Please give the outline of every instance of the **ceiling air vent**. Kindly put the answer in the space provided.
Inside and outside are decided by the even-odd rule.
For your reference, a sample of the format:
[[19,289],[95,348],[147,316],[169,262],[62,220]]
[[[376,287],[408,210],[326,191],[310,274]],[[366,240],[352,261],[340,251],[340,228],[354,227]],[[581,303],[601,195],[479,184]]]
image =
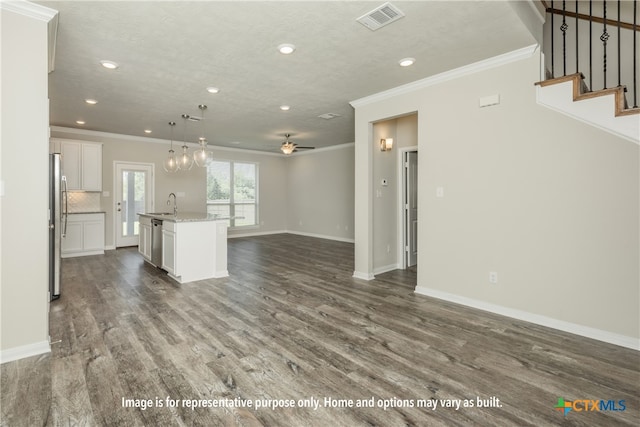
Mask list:
[[371,30],[374,31],[399,19],[405,16],[404,13],[394,6],[389,3],[386,3],[358,18],[357,21],[359,22]]

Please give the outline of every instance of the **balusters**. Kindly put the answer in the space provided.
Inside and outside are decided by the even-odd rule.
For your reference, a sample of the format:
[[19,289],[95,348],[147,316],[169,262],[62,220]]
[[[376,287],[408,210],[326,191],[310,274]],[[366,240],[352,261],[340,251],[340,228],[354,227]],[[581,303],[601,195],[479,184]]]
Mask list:
[[562,26],[561,24],[560,28],[562,32],[563,54],[563,76],[566,76],[566,32],[568,28],[568,26],[566,22],[566,2],[567,1],[563,0],[562,21]]
[[603,0],[603,31],[600,38],[603,44],[603,80],[604,82],[603,89],[607,89],[607,81],[606,77],[607,71],[607,42],[609,38],[609,35],[607,31],[607,4],[606,0]]
[[555,45],[554,40],[554,14],[555,16],[554,9],[554,4],[553,0],[551,0],[551,77],[555,79],[554,60],[554,49]]
[[634,103],[633,108],[638,108],[637,97],[638,92],[637,81],[637,61],[638,63],[636,43],[637,39],[638,32],[637,23],[637,0],[634,0],[633,7],[633,44],[633,75],[634,97]]
[[[586,90],[593,91],[595,78],[597,86],[602,79],[602,90],[606,90],[609,86],[623,88],[630,96],[633,91],[633,108],[638,108],[638,95],[639,89],[637,84],[639,56],[637,42],[640,37],[638,25],[638,0],[629,0],[629,3],[621,0],[616,0],[617,13],[611,9],[614,2],[603,0],[596,4],[596,17],[594,13],[594,2],[590,0],[588,14],[580,12],[580,0],[573,2],[562,1],[562,8],[554,9],[554,0],[550,0],[550,6],[546,11],[551,14],[549,21],[551,41],[551,78],[556,78],[555,67],[555,52],[562,48],[562,76],[567,76],[567,72],[574,71],[571,62],[575,53],[575,72],[588,75],[585,81]],[[629,20],[629,10],[622,11],[624,5],[633,3],[633,24]],[[588,64],[585,56],[587,52],[580,53],[580,46],[587,50],[585,38],[588,32]],[[608,46],[610,36],[617,37],[617,46]],[[567,46],[567,35],[571,36],[570,31],[575,31],[575,44],[570,40]],[[601,55],[602,65],[596,64],[594,69],[594,55],[597,62]],[[632,55],[625,54],[630,44],[632,48]],[[557,30],[561,31],[562,40],[557,40]],[[572,29],[570,23],[572,16],[576,20]],[[598,39],[602,44],[602,54],[597,43]],[[588,30],[584,21],[581,26],[579,20],[588,21]],[[617,72],[617,82],[609,82],[616,79],[612,73]],[[627,38],[627,32],[631,32],[632,41]],[[594,29],[594,24],[603,26]],[[609,33],[615,27],[617,31]],[[567,67],[567,59],[569,63],[569,71]],[[581,9],[587,9],[585,4]],[[632,65],[628,63],[631,58]],[[559,20],[559,26],[555,27]],[[609,80],[606,79],[609,72]]]
[[579,15],[578,0],[576,0],[575,3],[575,32],[576,60],[576,73],[580,73],[579,64],[579,36],[578,15]]
[[618,0],[617,4],[618,8],[617,23],[617,45],[618,67],[618,82],[617,86],[620,87],[621,85],[621,27],[620,0]]
[[593,51],[592,46],[593,35],[592,34],[593,14],[592,7],[593,9],[593,4],[592,0],[590,0],[589,3],[589,91],[593,91],[593,76],[592,53]]

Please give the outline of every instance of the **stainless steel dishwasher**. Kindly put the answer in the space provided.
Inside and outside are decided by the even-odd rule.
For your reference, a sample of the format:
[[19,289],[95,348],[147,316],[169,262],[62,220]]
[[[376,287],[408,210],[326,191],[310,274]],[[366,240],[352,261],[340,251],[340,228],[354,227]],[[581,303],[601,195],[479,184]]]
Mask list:
[[160,219],[152,219],[152,229],[151,244],[152,248],[151,255],[151,263],[157,267],[162,268],[162,257],[163,235],[162,236],[163,221]]

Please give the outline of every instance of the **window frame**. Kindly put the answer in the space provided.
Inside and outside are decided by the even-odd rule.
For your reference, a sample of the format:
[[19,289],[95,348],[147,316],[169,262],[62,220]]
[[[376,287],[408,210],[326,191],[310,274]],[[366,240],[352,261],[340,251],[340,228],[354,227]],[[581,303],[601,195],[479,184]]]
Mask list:
[[[228,163],[230,172],[229,181],[229,201],[221,202],[209,201],[208,196],[208,185],[206,182],[206,200],[207,212],[209,206],[229,206],[229,216],[232,217],[228,220],[228,224],[229,229],[238,229],[259,228],[259,162],[212,158],[207,161],[207,173],[205,176],[205,181],[208,174],[209,163],[214,162]],[[245,202],[235,202],[235,164],[248,164],[254,166],[254,172],[255,192],[253,203]],[[253,224],[240,225],[236,225],[235,212],[236,206],[255,206],[255,219]]]

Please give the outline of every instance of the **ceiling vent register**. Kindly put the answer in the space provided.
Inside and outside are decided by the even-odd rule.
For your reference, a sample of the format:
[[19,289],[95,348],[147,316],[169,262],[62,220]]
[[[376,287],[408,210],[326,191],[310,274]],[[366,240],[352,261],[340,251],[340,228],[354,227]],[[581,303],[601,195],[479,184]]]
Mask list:
[[395,21],[405,16],[404,13],[395,6],[387,2],[384,4],[360,17],[356,20],[371,30],[374,31]]

